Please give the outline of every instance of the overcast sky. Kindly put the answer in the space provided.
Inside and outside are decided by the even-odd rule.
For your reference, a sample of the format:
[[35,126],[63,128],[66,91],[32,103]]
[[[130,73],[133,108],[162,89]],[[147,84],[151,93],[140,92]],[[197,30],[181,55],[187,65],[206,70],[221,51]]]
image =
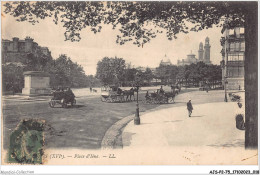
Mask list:
[[88,29],[82,30],[81,36],[82,38],[80,42],[65,41],[64,32],[65,30],[59,22],[56,26],[50,18],[40,21],[40,23],[33,25],[27,22],[17,22],[12,16],[6,15],[2,19],[2,39],[11,39],[14,37],[18,37],[23,40],[27,36],[32,37],[39,45],[48,47],[55,59],[61,54],[66,54],[74,61],[83,66],[83,67],[87,75],[96,73],[96,65],[99,60],[106,56],[111,57],[117,56],[125,59],[129,63],[130,63],[136,67],[139,66],[157,67],[166,54],[173,64],[177,64],[177,60],[186,58],[186,55],[192,51],[198,59],[198,50],[200,41],[204,43],[207,36],[210,38],[211,50],[211,60],[213,64],[219,64],[221,60],[221,44],[220,46],[221,28],[216,28],[216,27],[198,32],[191,32],[187,34],[178,34],[177,39],[170,41],[166,38],[165,33],[159,34],[142,48],[132,44],[133,43],[127,43],[123,45],[116,44],[116,36],[119,32],[116,30],[112,30],[112,26],[104,26],[101,33],[94,34]]

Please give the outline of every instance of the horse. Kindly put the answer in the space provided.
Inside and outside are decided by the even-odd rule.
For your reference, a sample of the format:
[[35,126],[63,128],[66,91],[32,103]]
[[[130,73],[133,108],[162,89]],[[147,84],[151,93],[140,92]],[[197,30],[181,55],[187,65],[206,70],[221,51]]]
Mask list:
[[174,102],[174,99],[176,95],[176,90],[178,92],[176,89],[175,92],[167,92],[163,94],[167,97],[167,103],[169,103],[169,98],[170,99],[172,100],[170,102]]
[[133,95],[135,101],[134,91],[135,92],[137,92],[137,89],[133,88],[129,89],[131,90],[124,90],[123,93],[125,97],[126,95],[126,102],[128,99],[130,95],[130,100],[131,102],[131,98]]

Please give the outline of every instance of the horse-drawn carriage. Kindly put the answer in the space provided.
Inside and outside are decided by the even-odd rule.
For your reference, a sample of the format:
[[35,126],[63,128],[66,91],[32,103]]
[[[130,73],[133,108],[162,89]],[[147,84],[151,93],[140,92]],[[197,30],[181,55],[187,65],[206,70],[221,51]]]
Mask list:
[[101,88],[101,101],[104,102],[119,102],[132,101],[132,95],[135,101],[134,92],[138,91],[134,88],[129,89],[131,90],[123,90],[117,86],[105,86]]
[[101,88],[101,101],[104,102],[123,102],[124,100],[124,96],[123,92],[119,87],[115,86],[105,86]]
[[55,107],[56,104],[60,104],[63,108],[67,108],[69,103],[72,106],[76,104],[75,96],[71,90],[70,89],[66,91],[57,91],[53,92],[53,97],[49,103],[49,105],[51,108]]
[[159,89],[157,89],[157,92],[154,92],[149,94],[148,90],[145,96],[145,103],[152,104],[161,104],[170,103],[174,103],[174,99],[176,94],[175,91],[169,92],[165,92]]

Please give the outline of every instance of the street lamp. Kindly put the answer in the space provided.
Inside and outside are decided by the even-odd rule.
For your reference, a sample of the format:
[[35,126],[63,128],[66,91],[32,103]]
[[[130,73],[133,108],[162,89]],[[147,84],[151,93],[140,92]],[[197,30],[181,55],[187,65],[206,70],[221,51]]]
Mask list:
[[226,86],[228,82],[227,80],[227,76],[224,77],[224,82],[225,96],[224,101],[227,102],[228,100],[227,99],[227,95]]
[[139,109],[138,97],[139,85],[136,86],[137,93],[137,97],[136,110],[134,121],[135,126],[136,125],[140,125]]
[[224,101],[227,102],[228,101],[227,98],[226,85],[228,84],[226,72],[226,67],[225,62],[223,59],[221,62],[221,66],[223,70],[224,75],[225,73],[224,80],[224,86],[225,94]]

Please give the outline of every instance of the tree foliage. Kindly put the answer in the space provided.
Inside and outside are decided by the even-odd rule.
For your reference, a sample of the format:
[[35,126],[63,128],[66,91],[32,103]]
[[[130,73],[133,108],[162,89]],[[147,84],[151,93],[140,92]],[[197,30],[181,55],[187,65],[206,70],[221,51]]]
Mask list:
[[164,32],[169,40],[176,38],[178,33],[187,33],[190,31],[197,31],[209,28],[214,25],[221,26],[223,25],[222,20],[229,19],[227,24],[231,27],[244,24],[245,16],[250,9],[247,5],[251,2],[184,2],[180,1],[158,2],[119,2],[115,1],[111,2],[99,2],[73,1],[67,2],[50,1],[42,2],[44,1],[28,2],[21,1],[19,2],[8,2],[4,3],[4,12],[13,16],[19,21],[27,21],[33,24],[38,23],[41,19],[52,18],[55,24],[61,23],[66,30],[65,34],[65,40],[77,41],[81,40],[80,33],[85,28],[90,28],[92,32],[96,33],[101,31],[104,24],[111,24],[113,29],[117,28],[121,34],[117,36],[116,43],[123,44],[130,41],[134,44],[140,46],[148,42],[158,34]]
[[2,66],[3,79],[2,79],[4,91],[14,90],[16,92],[20,92],[24,86],[24,82],[23,71],[41,71],[49,73],[50,77],[50,86],[55,88],[59,86],[81,87],[92,86],[99,86],[100,82],[96,78],[92,76],[86,76],[82,66],[78,64],[73,62],[69,57],[63,54],[58,57],[57,59],[53,59],[51,56],[47,56],[43,54],[36,54],[28,53],[25,62],[23,63],[16,62],[12,63],[13,62],[4,63]]
[[11,90],[15,92],[18,92],[22,90],[24,84],[23,77],[23,70],[24,66],[23,65],[13,64],[15,63],[11,63],[9,64],[3,64],[2,67],[2,85],[3,91],[6,91]]
[[221,81],[222,79],[222,71],[221,66],[217,65],[208,65],[202,62],[197,62],[199,63],[189,65],[181,66],[178,67],[178,72],[176,76],[176,78],[182,81],[184,80],[185,83],[192,82],[193,82],[193,84],[199,85],[199,82],[202,81],[211,81],[209,82]]
[[125,61],[124,59],[115,57],[116,58],[110,58],[106,57],[97,63],[97,68],[96,77],[102,81],[104,85],[105,84],[115,84],[119,85],[124,79],[125,67],[126,69]]

